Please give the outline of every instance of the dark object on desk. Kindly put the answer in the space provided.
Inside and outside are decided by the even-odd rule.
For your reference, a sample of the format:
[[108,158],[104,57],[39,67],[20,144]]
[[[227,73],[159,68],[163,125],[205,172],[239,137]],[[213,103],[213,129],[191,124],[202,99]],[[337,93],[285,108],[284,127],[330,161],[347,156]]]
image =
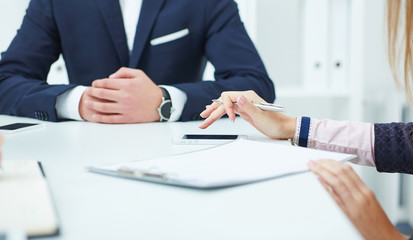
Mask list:
[[230,142],[239,139],[247,139],[247,136],[243,135],[227,134],[186,134],[179,137],[173,139],[173,143],[175,144],[190,145],[218,145]]
[[15,123],[11,124],[0,126],[0,133],[5,134],[9,134],[16,133],[20,132],[37,128],[43,127],[46,126],[42,123]]

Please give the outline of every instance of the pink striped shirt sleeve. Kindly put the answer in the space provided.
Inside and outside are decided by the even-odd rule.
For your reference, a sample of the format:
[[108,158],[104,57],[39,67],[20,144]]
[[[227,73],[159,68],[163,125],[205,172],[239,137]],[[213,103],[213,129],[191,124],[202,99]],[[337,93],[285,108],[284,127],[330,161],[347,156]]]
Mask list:
[[367,166],[375,166],[374,155],[374,125],[370,123],[357,122],[351,121],[318,120],[318,119],[311,118],[310,128],[308,137],[308,147],[323,150],[346,153],[357,155],[359,157],[351,161],[354,163]]

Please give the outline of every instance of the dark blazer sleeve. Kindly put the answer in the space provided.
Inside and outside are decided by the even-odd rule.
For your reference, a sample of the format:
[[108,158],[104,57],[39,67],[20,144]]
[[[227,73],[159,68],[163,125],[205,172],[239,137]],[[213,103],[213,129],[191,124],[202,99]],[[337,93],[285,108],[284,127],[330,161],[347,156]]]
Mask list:
[[52,10],[50,0],[32,0],[27,11],[20,29],[6,52],[2,54],[0,65],[0,113],[5,114],[23,116],[44,120],[57,121],[55,106],[56,97],[63,92],[75,86],[73,85],[48,85],[46,81],[50,66],[58,59],[61,49],[58,32],[56,28]]
[[391,123],[387,124],[374,124],[375,136],[374,151],[376,167],[379,172],[395,172],[413,174],[413,123]]
[[200,112],[205,109],[205,105],[210,104],[213,98],[218,98],[223,91],[236,91],[253,90],[269,103],[275,101],[275,91],[273,83],[267,74],[265,67],[257,51],[247,33],[243,24],[240,19],[237,6],[233,0],[207,0],[205,28],[205,54],[207,58],[215,67],[215,81],[206,81],[194,83],[185,83],[176,85],[176,87],[184,91],[187,95],[187,103],[181,115],[181,120],[196,120],[199,116]]

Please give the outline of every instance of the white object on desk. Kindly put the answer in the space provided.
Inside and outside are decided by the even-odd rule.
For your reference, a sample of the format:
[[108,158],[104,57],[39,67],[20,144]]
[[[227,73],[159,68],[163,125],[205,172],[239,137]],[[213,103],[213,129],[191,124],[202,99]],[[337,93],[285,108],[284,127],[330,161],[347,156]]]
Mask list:
[[28,236],[40,236],[56,234],[58,230],[58,224],[52,201],[48,190],[48,186],[37,161],[3,161],[0,173],[0,231],[7,231],[11,229],[24,229]]
[[200,151],[160,158],[134,162],[102,166],[97,166],[89,168],[92,172],[108,174],[167,184],[198,188],[212,188],[232,186],[264,180],[285,175],[307,171],[306,165],[309,160],[324,159],[333,159],[339,161],[346,161],[355,158],[355,155],[330,152],[265,142],[253,141],[242,139],[230,143]]

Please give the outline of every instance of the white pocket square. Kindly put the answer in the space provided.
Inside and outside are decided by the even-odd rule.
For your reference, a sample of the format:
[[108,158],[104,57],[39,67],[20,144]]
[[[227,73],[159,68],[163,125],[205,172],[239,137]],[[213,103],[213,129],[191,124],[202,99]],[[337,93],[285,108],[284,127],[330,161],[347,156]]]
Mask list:
[[189,29],[183,29],[183,30],[160,37],[157,38],[150,41],[150,43],[153,47],[154,46],[162,44],[176,40],[184,37],[188,35],[189,33]]

